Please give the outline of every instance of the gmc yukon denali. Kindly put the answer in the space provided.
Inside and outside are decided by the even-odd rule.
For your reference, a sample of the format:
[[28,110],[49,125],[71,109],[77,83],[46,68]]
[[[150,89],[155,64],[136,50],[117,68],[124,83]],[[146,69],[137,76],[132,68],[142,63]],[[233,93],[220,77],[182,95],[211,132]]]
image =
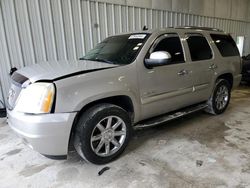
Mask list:
[[107,38],[78,60],[70,61],[45,62],[17,70],[11,76],[12,84],[9,92],[8,103],[8,122],[11,128],[33,149],[50,158],[63,158],[67,157],[69,143],[72,141],[79,155],[87,161],[96,164],[102,164],[110,162],[120,155],[128,144],[133,129],[153,126],[199,110],[203,110],[215,115],[223,113],[229,104],[231,90],[239,84],[241,79],[241,59],[235,43],[231,36],[217,29],[196,27],[178,27],[143,31],[116,35]]

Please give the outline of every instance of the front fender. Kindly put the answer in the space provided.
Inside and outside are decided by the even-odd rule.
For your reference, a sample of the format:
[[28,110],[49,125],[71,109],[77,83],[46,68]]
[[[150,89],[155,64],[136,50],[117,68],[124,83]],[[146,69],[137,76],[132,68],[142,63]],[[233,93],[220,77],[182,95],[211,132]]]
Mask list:
[[131,69],[130,66],[124,66],[113,69],[104,70],[72,77],[56,81],[55,83],[57,88],[55,112],[75,112],[80,111],[83,107],[92,102],[98,100],[110,97],[117,96],[127,96],[131,99],[134,108],[135,118],[136,120],[140,115],[140,106],[137,101],[139,101],[139,95],[137,83],[137,78],[133,68]]

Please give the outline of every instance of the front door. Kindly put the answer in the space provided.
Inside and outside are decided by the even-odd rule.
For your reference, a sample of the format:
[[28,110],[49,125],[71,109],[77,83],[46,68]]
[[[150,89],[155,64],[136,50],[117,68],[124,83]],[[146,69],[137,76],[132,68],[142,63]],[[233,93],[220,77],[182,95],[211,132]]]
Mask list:
[[163,66],[155,67],[151,69],[144,68],[142,71],[138,71],[139,77],[140,90],[140,94],[142,106],[142,119],[148,118],[181,108],[190,104],[190,97],[192,93],[193,89],[192,76],[192,72],[190,64],[185,62],[185,56],[179,36],[176,34],[170,33],[172,34],[165,34],[160,36],[154,43],[146,56],[147,59],[152,52],[161,51],[167,51],[171,56],[171,62],[168,64]]

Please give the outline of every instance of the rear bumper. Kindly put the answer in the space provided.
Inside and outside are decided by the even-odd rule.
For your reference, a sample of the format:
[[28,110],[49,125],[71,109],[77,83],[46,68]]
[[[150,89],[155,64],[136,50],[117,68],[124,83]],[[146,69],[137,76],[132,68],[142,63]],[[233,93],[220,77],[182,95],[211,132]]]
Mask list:
[[235,87],[239,86],[240,82],[241,82],[242,76],[243,75],[239,74],[235,76],[234,75],[233,88],[237,88]]
[[29,115],[13,111],[8,111],[8,124],[23,140],[28,145],[33,149],[44,155],[49,156],[63,156],[67,155],[68,149],[68,144],[70,136],[71,129],[76,113],[59,113],[51,114],[33,115]]

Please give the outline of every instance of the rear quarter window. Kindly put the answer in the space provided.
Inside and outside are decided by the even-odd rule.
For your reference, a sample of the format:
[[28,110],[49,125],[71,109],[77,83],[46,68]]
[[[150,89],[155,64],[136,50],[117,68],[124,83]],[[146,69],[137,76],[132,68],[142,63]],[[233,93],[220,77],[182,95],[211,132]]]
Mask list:
[[238,56],[239,56],[239,52],[237,47],[234,41],[230,35],[211,34],[210,35],[211,37],[223,57]]

